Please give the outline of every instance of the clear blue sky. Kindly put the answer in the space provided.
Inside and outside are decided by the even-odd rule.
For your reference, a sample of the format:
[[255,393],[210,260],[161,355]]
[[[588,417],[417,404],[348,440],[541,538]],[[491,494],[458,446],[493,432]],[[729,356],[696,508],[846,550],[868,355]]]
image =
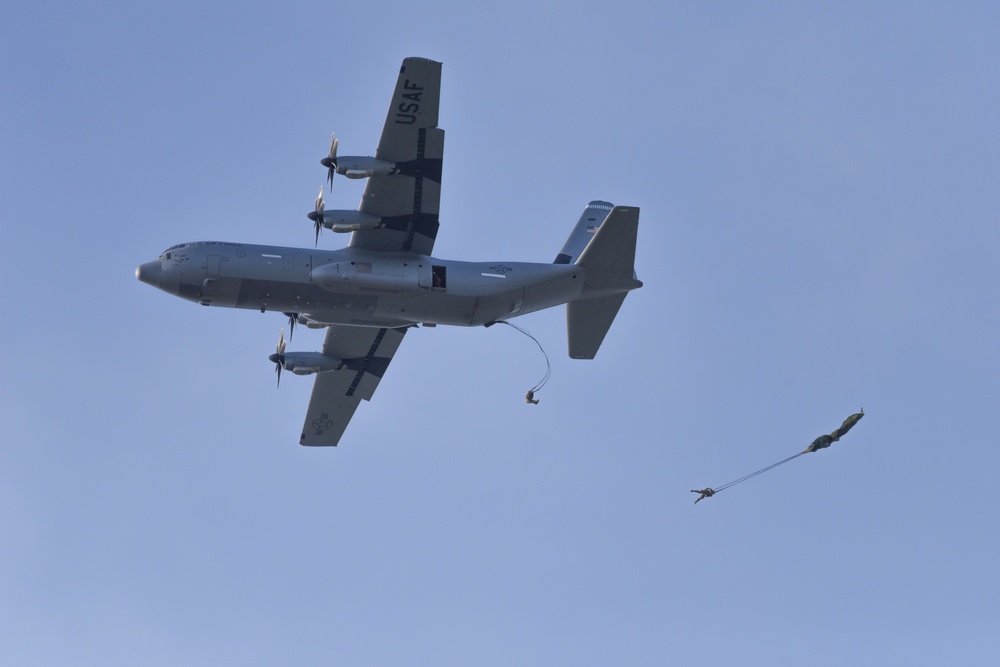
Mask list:
[[[995,664],[1000,657],[999,502],[992,486],[998,468],[1000,196],[1000,10],[992,3],[641,3],[385,3],[15,2],[0,8],[0,204],[6,251],[2,262],[5,368],[0,387],[0,649],[8,665],[336,665]],[[309,450],[296,445],[312,379],[289,377],[276,392],[270,354],[283,323],[279,315],[199,307],[137,283],[133,269],[174,243],[204,240],[311,246],[311,211],[331,130],[346,154],[373,152],[400,61],[410,54],[444,62],[440,123],[447,133],[438,257],[551,262],[586,202],[597,198],[642,207],[636,268],[646,287],[630,295],[595,361],[568,360],[561,307],[517,320],[546,345],[554,371],[535,408],[522,395],[545,371],[535,345],[510,329],[429,328],[409,334],[372,402],[361,406],[339,449]],[[694,506],[688,489],[723,483],[798,451],[863,405],[868,415],[843,441]],[[338,179],[328,208],[353,208],[363,185]],[[323,334],[302,329],[291,347],[318,350]],[[324,234],[322,247],[339,247],[347,238]]]

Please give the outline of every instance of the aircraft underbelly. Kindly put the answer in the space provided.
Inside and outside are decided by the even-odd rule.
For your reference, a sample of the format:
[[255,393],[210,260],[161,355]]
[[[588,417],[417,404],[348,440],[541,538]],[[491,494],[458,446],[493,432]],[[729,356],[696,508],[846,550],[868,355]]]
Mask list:
[[436,293],[430,293],[416,297],[412,297],[413,302],[418,302],[419,322],[425,323],[461,326],[470,326],[474,324],[474,316],[476,311],[477,299],[473,296]]
[[514,317],[520,314],[525,292],[524,288],[519,288],[499,294],[481,297],[477,301],[473,322],[479,325],[510,317]]
[[375,304],[374,315],[376,319],[405,322],[414,321],[421,321],[421,309],[418,299],[395,295],[384,295],[377,298]]

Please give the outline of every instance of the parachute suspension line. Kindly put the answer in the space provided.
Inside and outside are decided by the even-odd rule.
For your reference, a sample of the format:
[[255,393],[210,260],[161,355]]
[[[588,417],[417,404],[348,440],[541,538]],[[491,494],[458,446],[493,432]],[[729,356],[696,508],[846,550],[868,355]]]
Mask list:
[[700,494],[694,504],[705,498],[711,497],[723,490],[748,480],[784,464],[804,454],[811,453],[829,447],[836,442],[856,425],[864,416],[864,412],[862,408],[858,413],[852,414],[842,423],[841,427],[826,435],[822,435],[817,438],[804,450],[768,466],[715,488],[709,487],[702,489],[692,489],[691,492]]
[[533,398],[536,393],[542,389],[547,382],[551,374],[551,364],[548,356],[541,344],[534,336],[524,329],[506,320],[498,320],[486,326],[494,324],[504,324],[518,331],[534,341],[543,355],[546,365],[546,372],[540,381],[533,387],[528,392],[526,397],[528,402],[533,402],[538,403]]
[[754,477],[786,463],[806,453],[806,450],[795,454],[785,459],[754,472],[732,481],[718,487],[714,487],[715,494],[730,487],[753,478]]

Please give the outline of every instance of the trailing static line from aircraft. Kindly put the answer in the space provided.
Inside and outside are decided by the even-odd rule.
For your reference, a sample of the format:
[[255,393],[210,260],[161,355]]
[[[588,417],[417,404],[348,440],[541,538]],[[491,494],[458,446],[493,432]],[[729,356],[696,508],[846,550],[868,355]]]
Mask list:
[[838,429],[827,435],[822,435],[816,438],[806,449],[776,463],[715,488],[709,487],[698,490],[690,490],[701,495],[693,502],[697,504],[700,500],[713,496],[726,489],[748,480],[786,463],[802,455],[814,452],[829,447],[832,443],[837,441],[851,429],[865,414],[863,408],[859,412],[849,416]]
[[[333,251],[215,242],[176,244],[136,270],[137,279],[174,295],[204,305],[282,312],[289,320],[291,340],[295,324],[327,329],[321,352],[287,352],[283,331],[272,359],[277,372],[316,376],[300,440],[300,445],[337,446],[361,400],[370,400],[408,329],[423,325],[485,326],[566,303],[569,357],[577,359],[594,359],[628,292],[642,286],[633,268],[640,209],[591,201],[552,264],[513,262],[462,262],[431,257],[438,230],[444,142],[444,131],[438,127],[441,63],[419,58],[404,59],[374,157],[339,156],[339,140],[332,136],[327,156],[322,159],[331,189],[335,174],[368,181],[358,210],[326,210],[321,189],[309,218],[314,224],[316,246],[322,229],[352,234],[348,247]],[[544,378],[525,398],[531,403]]]

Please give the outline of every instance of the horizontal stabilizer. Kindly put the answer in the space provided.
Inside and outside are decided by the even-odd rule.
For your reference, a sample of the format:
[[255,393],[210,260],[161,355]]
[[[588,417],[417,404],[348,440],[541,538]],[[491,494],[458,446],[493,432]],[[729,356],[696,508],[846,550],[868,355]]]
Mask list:
[[627,294],[625,292],[610,296],[567,303],[567,322],[569,357],[576,359],[593,359],[601,345]]

